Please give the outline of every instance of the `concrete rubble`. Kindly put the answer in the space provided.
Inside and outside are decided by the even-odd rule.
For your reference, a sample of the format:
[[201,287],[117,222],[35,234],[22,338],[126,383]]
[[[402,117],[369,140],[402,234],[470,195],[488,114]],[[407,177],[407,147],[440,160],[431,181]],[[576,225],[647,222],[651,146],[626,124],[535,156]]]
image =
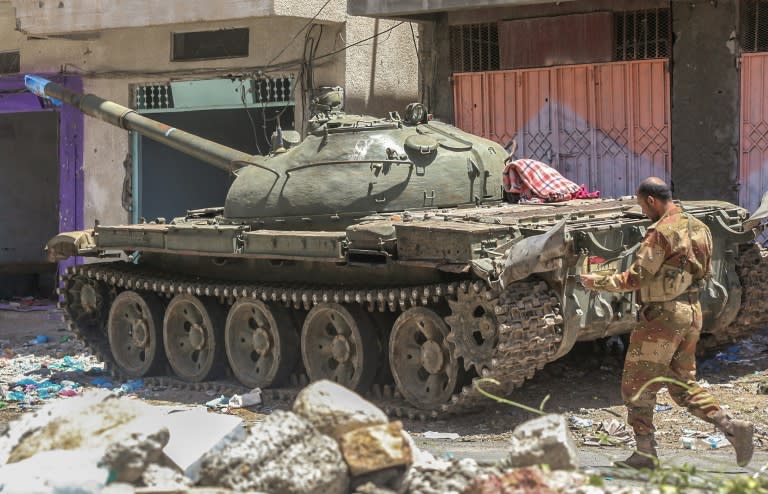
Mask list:
[[576,444],[571,435],[565,416],[550,414],[523,423],[514,430],[511,441],[509,464],[514,467],[522,467],[540,464],[546,464],[553,470],[573,470],[579,468],[578,453]]
[[308,385],[298,396],[291,411],[275,411],[246,430],[238,417],[213,413],[201,407],[186,409],[152,406],[139,400],[104,391],[87,392],[81,397],[52,402],[36,412],[21,416],[0,438],[0,493],[32,493],[235,492],[259,492],[289,494],[474,494],[533,491],[518,490],[528,486],[541,487],[536,492],[598,493],[604,489],[587,485],[587,478],[576,470],[575,449],[564,417],[549,415],[522,424],[513,434],[509,463],[517,468],[481,467],[472,459],[438,459],[417,447],[399,421],[389,421],[382,411],[351,391],[325,380]]

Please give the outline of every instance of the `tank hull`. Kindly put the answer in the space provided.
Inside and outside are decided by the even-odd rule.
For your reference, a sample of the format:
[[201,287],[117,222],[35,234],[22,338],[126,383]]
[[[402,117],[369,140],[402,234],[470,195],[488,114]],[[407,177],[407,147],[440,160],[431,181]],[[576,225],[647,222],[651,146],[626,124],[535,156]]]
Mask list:
[[[484,207],[439,209],[370,217],[339,231],[290,231],[256,230],[244,225],[222,225],[194,216],[166,225],[101,226],[85,233],[92,241],[80,243],[79,255],[128,255],[128,261],[88,264],[71,269],[62,279],[63,305],[75,328],[99,355],[127,375],[129,356],[110,339],[110,328],[115,326],[114,301],[125,291],[158,301],[161,320],[170,321],[176,306],[197,299],[211,328],[210,338],[232,347],[216,367],[230,367],[243,385],[282,388],[292,379],[331,377],[359,390],[396,388],[406,400],[389,408],[397,413],[432,416],[436,413],[459,413],[481,406],[486,401],[477,386],[506,395],[549,362],[567,354],[575,343],[628,333],[635,325],[638,310],[633,294],[593,294],[578,285],[578,274],[588,271],[625,268],[633,259],[633,249],[650,223],[640,215],[632,200],[582,200],[553,204],[498,204]],[[706,222],[713,231],[715,277],[701,298],[705,319],[703,345],[719,344],[741,336],[767,322],[759,309],[764,252],[752,243],[753,233],[738,230],[747,213],[733,204],[713,201],[684,203],[687,211]],[[554,239],[520,263],[528,269],[502,288],[503,260],[524,250],[524,243],[549,236]],[[267,325],[244,330],[245,312],[264,315],[273,325],[267,351],[258,336]],[[253,370],[261,360],[246,355],[260,352],[288,365],[273,365],[267,379]],[[52,252],[71,253],[78,248],[63,243],[48,246]],[[161,361],[174,355],[173,342],[165,341],[165,354],[153,356]],[[217,375],[192,376],[180,374],[192,382],[214,380]],[[155,340],[174,332],[171,325],[155,330]],[[420,362],[417,369],[403,359],[405,354]],[[351,373],[335,374],[349,364]],[[226,336],[235,333],[241,336],[237,342]],[[491,378],[500,384],[489,384],[481,378]],[[563,236],[550,236],[559,227]]]

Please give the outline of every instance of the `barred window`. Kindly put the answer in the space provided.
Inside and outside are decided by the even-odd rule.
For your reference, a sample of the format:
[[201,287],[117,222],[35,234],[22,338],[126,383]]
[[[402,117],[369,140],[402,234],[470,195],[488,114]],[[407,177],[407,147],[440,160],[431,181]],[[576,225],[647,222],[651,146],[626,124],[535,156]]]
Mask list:
[[757,52],[768,51],[768,1],[764,0],[743,0],[741,8],[741,43],[743,52]]
[[651,9],[638,11],[618,12],[614,13],[615,44],[615,60],[623,61],[671,57],[671,44],[672,32],[670,9]]
[[498,29],[496,23],[450,26],[450,48],[453,72],[471,72],[495,70],[499,70],[499,42]]

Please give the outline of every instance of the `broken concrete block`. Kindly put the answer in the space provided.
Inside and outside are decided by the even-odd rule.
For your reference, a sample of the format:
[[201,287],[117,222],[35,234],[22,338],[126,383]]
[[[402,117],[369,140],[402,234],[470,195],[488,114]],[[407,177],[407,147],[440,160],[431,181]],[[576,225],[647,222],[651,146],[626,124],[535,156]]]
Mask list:
[[168,491],[187,492],[193,483],[189,478],[181,474],[175,469],[157,464],[151,464],[143,471],[141,479],[144,485],[149,486],[159,491]]
[[164,461],[163,447],[168,443],[170,433],[164,428],[151,434],[133,433],[126,439],[108,446],[99,466],[105,466],[110,470],[111,476],[117,482],[133,483],[141,478],[148,465]]
[[11,424],[9,430],[0,440],[0,464],[17,462],[33,456],[40,452],[60,449],[64,450],[101,448],[103,452],[110,444],[121,441],[134,432],[150,434],[158,431],[162,426],[157,423],[158,410],[138,400],[120,399],[110,392],[102,390],[96,390],[79,397],[52,401],[33,414],[26,414]]
[[238,443],[230,444],[217,453],[207,455],[202,463],[198,485],[223,487],[239,491],[260,491],[287,494],[346,494],[349,483],[348,470],[336,441],[320,433],[305,419],[291,412],[276,411],[261,422],[254,424],[246,438]]
[[386,424],[388,420],[384,412],[349,389],[327,380],[321,380],[311,384],[302,390],[297,396],[293,406],[293,411],[308,420],[321,432],[339,440],[344,433],[360,427],[375,425]]
[[204,407],[196,407],[182,410],[163,407],[164,412],[159,419],[159,424],[168,429],[170,436],[168,443],[163,450],[169,461],[188,477],[194,481],[198,480],[200,467],[204,457],[245,438],[246,433],[241,419],[237,416],[211,413]]
[[361,427],[343,434],[339,442],[343,456],[348,466],[351,475],[356,476],[392,467],[409,465],[412,461],[412,456],[409,444],[402,433],[402,422],[396,421],[386,424]]
[[0,467],[0,491],[4,494],[49,494],[62,493],[95,494],[100,493],[107,483],[109,475],[108,468],[97,466],[102,453],[102,449],[78,449],[76,450],[62,450],[44,451],[26,459]]
[[569,430],[565,417],[555,414],[550,414],[523,423],[516,428],[510,440],[511,446],[510,450],[509,463],[511,467],[521,467],[546,464],[553,470],[572,470],[577,469],[579,465],[576,445]]
[[[463,494],[494,494],[520,492],[539,492],[543,493],[566,492],[592,492],[591,490],[584,491],[581,487],[588,483],[589,478],[577,472],[563,471],[544,472],[537,466],[530,466],[506,471],[502,473],[482,476],[474,480],[465,490]],[[603,492],[602,488],[594,491],[595,492]]]
[[412,465],[408,470],[397,492],[406,492],[410,494],[461,494],[468,485],[477,477],[486,473],[486,469],[480,468],[474,459],[435,460],[429,461]]

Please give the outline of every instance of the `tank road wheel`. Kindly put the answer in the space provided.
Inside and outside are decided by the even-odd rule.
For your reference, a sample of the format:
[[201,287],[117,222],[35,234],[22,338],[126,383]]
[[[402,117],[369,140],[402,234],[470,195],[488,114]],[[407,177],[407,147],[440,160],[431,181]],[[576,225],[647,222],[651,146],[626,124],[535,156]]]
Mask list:
[[454,357],[463,359],[465,369],[469,371],[472,366],[480,376],[483,368],[489,366],[499,339],[497,318],[494,311],[499,299],[493,297],[489,291],[485,289],[477,295],[471,290],[467,293],[459,291],[456,301],[448,300],[451,311],[451,315],[445,318],[451,329],[446,339],[451,343]]
[[379,357],[378,343],[371,324],[364,324],[368,321],[367,314],[360,308],[355,306],[349,307],[331,303],[322,303],[310,310],[303,324],[301,338],[301,349],[304,365],[311,381],[328,379],[356,391],[362,391],[369,387],[378,369]]
[[166,310],[163,324],[164,330],[163,335],[166,354],[173,371],[182,379],[189,382],[198,382],[217,377],[225,358],[224,346],[221,340],[221,333],[225,322],[223,310],[214,302],[200,299],[194,296],[185,294],[174,296]]
[[163,318],[163,305],[157,297],[151,294],[142,295],[133,291],[124,291],[115,298],[111,307],[107,322],[107,329],[110,348],[119,369],[130,377],[140,377],[157,371],[163,356],[162,332]]
[[389,357],[392,374],[398,389],[407,401],[418,408],[427,409],[434,409],[449,401],[458,386],[459,361],[454,357],[447,339],[449,328],[441,316],[429,309],[422,307],[414,307],[402,313],[395,322],[390,336],[389,347]]
[[93,325],[102,328],[108,313],[109,298],[107,286],[98,281],[82,276],[75,276],[68,281],[65,295],[66,309],[72,320],[81,325]]
[[241,383],[249,387],[264,387],[283,384],[296,362],[298,343],[298,336],[286,309],[277,306],[271,307],[258,300],[241,299],[232,306],[228,314],[225,327],[225,346],[229,362],[234,374]]

